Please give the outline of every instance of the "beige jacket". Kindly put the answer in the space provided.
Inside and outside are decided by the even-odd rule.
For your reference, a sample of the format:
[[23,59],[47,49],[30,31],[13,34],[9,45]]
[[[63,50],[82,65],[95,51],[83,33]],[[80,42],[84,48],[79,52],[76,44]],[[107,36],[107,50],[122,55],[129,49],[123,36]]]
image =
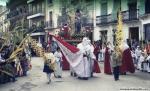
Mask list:
[[54,57],[53,53],[45,53],[44,56],[45,60],[44,63],[50,65],[48,66],[54,70],[55,70],[55,55]]
[[116,52],[113,52],[112,55],[112,67],[121,66],[122,64],[122,56],[120,52],[120,54]]

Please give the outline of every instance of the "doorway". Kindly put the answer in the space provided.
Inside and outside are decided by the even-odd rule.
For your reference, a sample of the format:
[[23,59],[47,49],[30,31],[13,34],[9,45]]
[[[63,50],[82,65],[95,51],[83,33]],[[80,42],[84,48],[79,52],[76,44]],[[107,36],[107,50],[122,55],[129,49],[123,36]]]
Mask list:
[[129,39],[139,41],[139,27],[130,27],[129,30]]
[[105,31],[100,31],[101,37],[101,39],[102,43],[106,43],[107,41],[107,30],[103,30]]

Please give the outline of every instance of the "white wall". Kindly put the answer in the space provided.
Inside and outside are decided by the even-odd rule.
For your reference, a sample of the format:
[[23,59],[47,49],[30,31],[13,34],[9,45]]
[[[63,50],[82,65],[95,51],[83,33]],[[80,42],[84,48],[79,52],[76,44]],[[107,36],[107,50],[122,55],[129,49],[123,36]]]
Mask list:
[[107,2],[107,7],[108,9],[107,14],[111,14],[113,9],[113,0],[109,0],[108,4]]
[[[47,21],[51,20],[49,18],[49,12],[53,11],[52,12],[53,16],[52,14],[53,18],[52,17],[53,21],[54,28],[58,27],[57,26],[57,21],[58,17],[60,14],[60,5],[59,0],[54,0],[53,4],[51,5],[46,2],[46,15],[45,20]],[[48,0],[46,0],[46,1],[47,1]]]
[[100,1],[96,0],[96,4],[95,2],[96,6],[95,5],[96,9],[95,12],[96,10],[96,16],[100,16],[101,14],[101,9],[100,11],[101,4],[100,6]]
[[94,41],[96,41],[100,39],[100,32],[99,34],[100,30],[99,32],[100,28],[101,27],[96,27],[94,30],[93,37]]
[[141,20],[143,25],[144,24],[150,23],[150,14],[149,16]]

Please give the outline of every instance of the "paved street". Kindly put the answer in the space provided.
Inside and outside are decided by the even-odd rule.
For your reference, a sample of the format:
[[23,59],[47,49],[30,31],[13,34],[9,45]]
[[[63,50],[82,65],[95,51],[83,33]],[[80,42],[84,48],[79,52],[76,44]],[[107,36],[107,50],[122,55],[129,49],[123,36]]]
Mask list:
[[[32,63],[33,67],[31,71],[29,72],[27,77],[21,77],[16,80],[19,80],[14,83],[9,83],[1,85],[0,86],[0,91],[150,91],[150,74],[142,72],[137,71],[135,74],[130,74],[123,76],[121,76],[119,81],[115,82],[112,75],[106,75],[102,72],[101,74],[96,74],[93,76],[95,77],[85,81],[83,80],[79,80],[76,78],[71,77],[69,71],[64,71],[63,74],[63,78],[61,79],[57,78],[57,79],[52,76],[52,82],[49,84],[45,83],[47,82],[46,74],[42,72],[43,66],[43,62],[41,58],[32,58]],[[101,69],[103,72],[103,65],[101,62]]]

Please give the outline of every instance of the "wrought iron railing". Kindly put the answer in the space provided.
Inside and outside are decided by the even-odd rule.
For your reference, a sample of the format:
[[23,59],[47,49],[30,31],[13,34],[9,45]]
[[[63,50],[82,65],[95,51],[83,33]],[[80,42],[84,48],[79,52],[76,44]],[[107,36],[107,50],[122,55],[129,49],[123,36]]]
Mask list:
[[[139,18],[139,9],[135,9],[137,10],[132,10],[122,11],[122,17],[123,21],[127,21],[138,20]],[[106,15],[98,16],[96,18],[96,24],[104,24],[113,23],[117,22],[117,15],[116,17],[117,13],[116,15],[110,14]]]
[[123,21],[127,21],[138,20],[139,18],[139,9],[135,9],[137,10],[130,10],[124,11],[122,12],[123,20]]

